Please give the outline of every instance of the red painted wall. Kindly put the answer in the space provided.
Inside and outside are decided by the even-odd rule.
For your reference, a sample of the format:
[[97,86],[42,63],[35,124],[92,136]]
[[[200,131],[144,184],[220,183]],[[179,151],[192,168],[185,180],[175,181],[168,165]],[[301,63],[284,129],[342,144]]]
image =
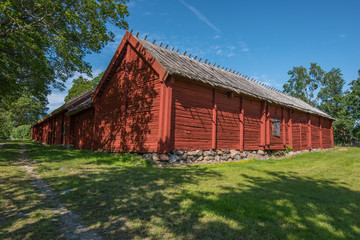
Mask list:
[[103,90],[101,95],[95,97],[94,101],[95,109],[95,149],[104,149],[114,152],[134,151],[145,152],[154,152],[157,150],[158,130],[159,125],[160,81],[157,74],[138,54],[129,44],[126,48],[126,52],[123,60],[115,67],[110,80]]
[[320,140],[320,124],[319,117],[317,116],[311,116],[311,125],[312,143],[312,148],[319,148],[321,147]]
[[176,78],[172,87],[173,91],[172,126],[173,142],[174,149],[211,149],[212,129],[213,90],[209,87],[204,87],[198,84],[191,84],[189,81],[182,78]]
[[328,119],[322,119],[322,134],[323,144],[323,148],[330,148],[334,146],[332,146],[331,135],[331,121]]
[[[270,136],[270,149],[284,149],[283,139],[285,136],[285,134],[283,130],[284,125],[282,120],[283,116],[282,110],[281,106],[275,105],[270,105],[268,109],[269,113],[270,122],[269,126],[270,128],[268,132],[268,133]],[[273,133],[273,120],[275,119],[280,121],[280,137],[274,136]]]
[[93,117],[94,113],[93,109],[88,109],[86,110],[78,113],[74,115],[74,124],[73,133],[74,141],[73,139],[74,147],[74,148],[86,150],[90,150],[92,149],[93,137]]
[[262,106],[261,102],[253,99],[251,100],[244,97],[243,99],[244,117],[244,149],[247,150],[257,150],[260,148],[261,128],[261,114]]
[[225,92],[216,91],[215,101],[217,105],[217,148],[222,149],[240,149],[240,97],[235,97],[227,96]]

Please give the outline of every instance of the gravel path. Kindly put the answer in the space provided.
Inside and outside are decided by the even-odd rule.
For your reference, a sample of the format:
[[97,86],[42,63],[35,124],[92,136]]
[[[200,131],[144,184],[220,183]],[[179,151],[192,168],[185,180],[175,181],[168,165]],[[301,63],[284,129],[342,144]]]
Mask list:
[[79,216],[64,207],[57,198],[56,195],[46,183],[44,180],[43,181],[35,168],[27,157],[25,152],[27,147],[24,145],[20,145],[20,152],[21,160],[19,164],[19,167],[26,171],[27,174],[32,178],[33,184],[41,193],[46,196],[46,199],[49,199],[49,205],[54,206],[49,208],[54,211],[55,215],[61,215],[61,230],[67,239],[85,239],[83,240],[92,239],[102,239],[95,231],[87,228],[79,222]]

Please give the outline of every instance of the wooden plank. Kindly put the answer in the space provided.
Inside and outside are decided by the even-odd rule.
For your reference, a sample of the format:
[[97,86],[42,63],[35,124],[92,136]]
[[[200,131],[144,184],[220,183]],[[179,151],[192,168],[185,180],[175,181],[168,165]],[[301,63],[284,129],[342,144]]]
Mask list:
[[307,124],[308,133],[307,131],[308,141],[307,148],[310,149],[312,148],[312,133],[311,129],[312,131],[311,126],[311,116],[312,115],[308,114],[308,126]]
[[261,147],[265,147],[266,143],[266,113],[267,103],[264,101],[262,101],[261,116],[261,128],[260,141],[260,145]]
[[217,90],[213,89],[213,103],[212,120],[212,143],[211,145],[212,149],[216,149],[217,147],[217,112],[216,95],[216,91]]
[[243,101],[243,97],[240,97],[240,112],[239,116],[240,120],[240,127],[239,146],[240,144],[239,149],[240,151],[244,151],[244,114]]

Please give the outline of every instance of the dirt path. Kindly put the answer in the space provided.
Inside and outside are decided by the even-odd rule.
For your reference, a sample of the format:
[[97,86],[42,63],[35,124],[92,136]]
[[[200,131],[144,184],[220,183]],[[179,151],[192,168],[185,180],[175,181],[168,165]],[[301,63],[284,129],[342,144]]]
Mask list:
[[49,200],[50,209],[54,211],[55,215],[61,215],[61,230],[64,234],[67,239],[85,239],[83,240],[92,239],[103,239],[93,230],[88,229],[79,222],[79,216],[64,207],[56,197],[56,195],[46,183],[40,176],[37,172],[34,166],[30,164],[30,161],[27,157],[25,152],[26,148],[24,145],[20,145],[20,151],[21,161],[19,167],[26,171],[28,175],[32,178],[33,182],[32,184]]

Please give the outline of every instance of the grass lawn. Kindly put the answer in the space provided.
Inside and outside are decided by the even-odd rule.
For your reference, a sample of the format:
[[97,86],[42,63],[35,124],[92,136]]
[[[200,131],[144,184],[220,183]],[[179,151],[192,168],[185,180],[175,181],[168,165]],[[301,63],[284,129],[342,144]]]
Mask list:
[[31,183],[31,179],[26,175],[24,171],[19,168],[19,142],[6,142],[0,150],[0,239],[50,239],[57,236],[61,238],[61,233],[57,231],[59,217],[54,215],[52,212],[47,209],[48,205],[48,200],[42,195],[36,191],[34,186]]
[[[81,221],[97,231],[104,239],[291,239],[360,239],[360,148],[338,148],[324,152],[307,153],[293,157],[264,161],[250,161],[242,163],[229,163],[175,167],[150,167],[145,164],[138,164],[120,161],[118,156],[34,144],[27,140],[27,155],[34,161],[42,161],[36,165],[39,173],[55,192],[72,189],[71,193],[58,195],[61,202],[69,209],[80,215]],[[3,156],[3,148],[0,152],[1,182],[1,209],[9,207],[8,197],[3,195],[3,191],[16,191],[19,197],[25,198],[29,195],[37,201],[37,194],[27,185],[23,175],[10,165],[14,158]],[[7,218],[0,228],[0,234],[6,230],[14,228],[15,221]],[[33,218],[34,226],[38,222],[49,225],[44,218],[38,219]],[[18,208],[27,207],[29,200],[18,203]],[[7,143],[13,146],[13,154],[18,143]],[[22,179],[23,183],[19,185],[17,179]],[[29,231],[25,226],[19,230]],[[12,183],[11,176],[17,181]]]

